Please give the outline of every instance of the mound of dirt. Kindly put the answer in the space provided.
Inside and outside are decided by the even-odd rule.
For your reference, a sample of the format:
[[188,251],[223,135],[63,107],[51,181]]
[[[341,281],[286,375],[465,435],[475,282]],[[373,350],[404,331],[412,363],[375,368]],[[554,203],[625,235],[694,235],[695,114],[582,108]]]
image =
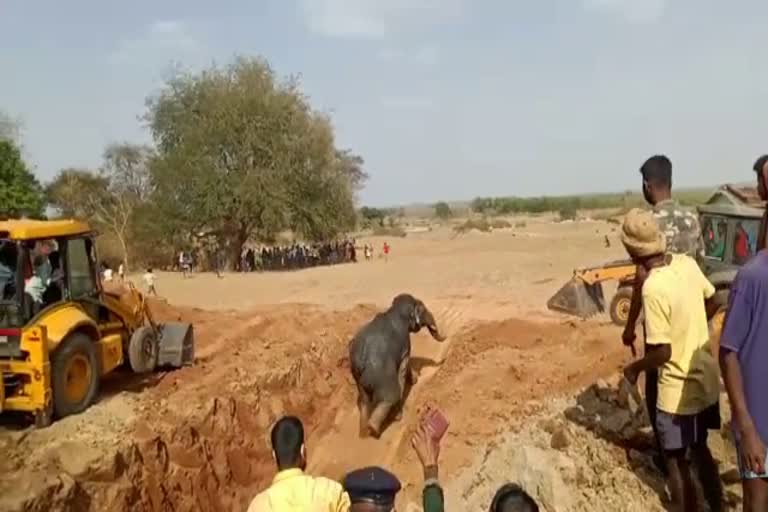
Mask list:
[[271,424],[282,414],[294,414],[304,420],[311,472],[339,479],[349,470],[373,463],[390,468],[404,482],[398,505],[402,510],[419,503],[422,474],[408,440],[426,404],[441,408],[451,422],[440,460],[450,506],[465,509],[487,508],[488,495],[504,481],[515,478],[534,489],[549,509],[582,511],[595,500],[616,508],[629,493],[639,496],[636,510],[651,510],[660,503],[655,485],[641,478],[627,459],[625,446],[594,427],[607,425],[620,433],[631,431],[640,420],[615,405],[607,390],[560,401],[552,397],[572,395],[595,381],[615,374],[626,358],[613,327],[587,323],[541,324],[516,319],[467,325],[458,312],[434,307],[439,323],[450,335],[446,343],[437,343],[424,333],[413,335],[412,362],[420,376],[408,395],[402,420],[390,425],[379,440],[358,438],[354,386],[346,361],[348,339],[376,312],[372,306],[358,306],[348,311],[331,311],[315,306],[293,304],[261,307],[245,313],[178,309],[157,301],[152,306],[157,319],[189,321],[195,324],[197,364],[139,382],[130,375],[118,375],[106,382],[103,400],[83,414],[57,422],[47,430],[0,431],[0,511],[68,510],[153,511],[244,510],[252,496],[267,486],[274,472],[268,437]]

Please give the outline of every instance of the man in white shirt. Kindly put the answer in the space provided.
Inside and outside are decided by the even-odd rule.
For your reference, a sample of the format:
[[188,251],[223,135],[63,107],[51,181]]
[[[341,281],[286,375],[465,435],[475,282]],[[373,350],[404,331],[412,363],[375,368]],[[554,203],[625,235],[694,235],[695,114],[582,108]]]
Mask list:
[[146,273],[143,275],[143,279],[146,286],[147,295],[152,295],[156,296],[158,295],[156,291],[155,286],[156,275],[153,273],[152,268],[148,268]]

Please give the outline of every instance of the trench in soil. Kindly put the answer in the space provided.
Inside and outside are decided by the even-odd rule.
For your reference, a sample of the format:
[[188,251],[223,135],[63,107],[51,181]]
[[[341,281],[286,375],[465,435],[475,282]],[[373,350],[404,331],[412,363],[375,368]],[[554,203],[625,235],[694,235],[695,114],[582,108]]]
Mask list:
[[[149,511],[244,510],[252,497],[268,485],[275,471],[269,448],[269,427],[282,414],[297,414],[305,424],[310,472],[340,479],[349,470],[368,465],[381,465],[395,472],[404,484],[399,506],[419,499],[421,475],[408,438],[428,402],[442,409],[451,423],[441,454],[441,474],[450,477],[469,467],[488,443],[500,436],[528,402],[576,390],[617,371],[625,356],[616,340],[615,328],[593,324],[539,324],[516,319],[469,324],[450,311],[437,312],[450,325],[448,341],[440,345],[425,334],[413,335],[413,363],[420,376],[407,398],[402,420],[391,424],[379,440],[359,438],[354,385],[346,362],[347,340],[376,312],[372,306],[361,306],[340,313],[310,306],[287,305],[245,313],[211,313],[198,310],[167,310],[157,313],[162,318],[195,322],[198,364],[169,373],[130,399],[131,412],[123,424],[114,423],[109,442],[99,437],[108,433],[77,426],[67,460],[40,449],[40,434],[34,432],[14,440],[10,448],[35,452],[35,464],[19,458],[7,485],[37,479],[28,489],[15,488],[14,498],[0,503],[10,510],[145,510]],[[83,414],[76,425],[99,420],[125,393],[117,393]],[[90,456],[79,465],[76,459]]]

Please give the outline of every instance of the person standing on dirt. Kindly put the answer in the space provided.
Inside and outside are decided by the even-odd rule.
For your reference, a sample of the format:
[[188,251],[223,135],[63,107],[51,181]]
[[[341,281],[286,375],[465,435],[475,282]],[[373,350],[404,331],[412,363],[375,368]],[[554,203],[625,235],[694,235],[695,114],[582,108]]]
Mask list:
[[627,214],[622,229],[621,239],[633,262],[646,272],[641,294],[645,319],[646,343],[645,356],[625,368],[624,377],[634,386],[641,372],[645,372],[648,380],[650,371],[656,370],[658,396],[655,405],[655,426],[667,463],[668,483],[677,511],[698,512],[696,489],[691,472],[691,465],[696,469],[709,509],[714,512],[722,510],[722,487],[717,466],[707,445],[708,430],[719,430],[721,423],[719,404],[720,385],[716,362],[709,348],[709,333],[708,320],[718,310],[714,302],[715,288],[704,275],[695,260],[688,255],[667,253],[664,233],[659,229],[655,215],[635,208]]
[[307,459],[303,423],[295,416],[285,416],[276,422],[271,431],[272,455],[277,465],[278,471],[269,488],[257,495],[250,504],[246,512],[300,512],[311,510],[333,512],[347,512],[350,507],[350,499],[340,483],[324,477],[312,477],[305,473]]
[[153,272],[153,268],[147,268],[147,270],[143,277],[144,282],[146,287],[146,291],[147,295],[158,296],[155,286],[156,276]]
[[[764,511],[768,510],[768,429],[768,401],[764,398],[768,387],[768,340],[765,335],[768,331],[768,251],[762,250],[740,269],[730,288],[727,313],[720,341],[720,365],[731,405],[733,418],[732,425],[743,488],[743,511],[748,512]],[[759,196],[764,200],[768,200],[768,154],[758,159],[753,167],[757,174]]]
[[[655,155],[646,160],[640,168],[643,196],[652,209],[652,214],[661,232],[665,235],[667,253],[687,255],[697,260],[704,254],[704,246],[700,226],[697,218],[694,214],[683,209],[679,203],[672,198],[672,163],[665,155]],[[642,307],[642,288],[646,273],[641,264],[636,267],[636,275],[628,318],[622,337],[623,343],[634,351],[636,338],[635,329]],[[661,471],[666,473],[666,467],[656,426],[655,415],[657,396],[657,375],[654,368],[646,373],[645,396],[650,422],[654,432],[658,453],[654,458],[654,462]]]

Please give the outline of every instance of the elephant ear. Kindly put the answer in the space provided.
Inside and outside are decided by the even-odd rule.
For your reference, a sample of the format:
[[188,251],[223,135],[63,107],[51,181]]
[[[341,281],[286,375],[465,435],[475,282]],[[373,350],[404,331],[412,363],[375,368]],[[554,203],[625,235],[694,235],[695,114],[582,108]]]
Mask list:
[[422,321],[425,315],[426,309],[425,305],[420,301],[416,301],[413,308],[410,319],[410,328],[411,332],[418,332],[423,326]]

